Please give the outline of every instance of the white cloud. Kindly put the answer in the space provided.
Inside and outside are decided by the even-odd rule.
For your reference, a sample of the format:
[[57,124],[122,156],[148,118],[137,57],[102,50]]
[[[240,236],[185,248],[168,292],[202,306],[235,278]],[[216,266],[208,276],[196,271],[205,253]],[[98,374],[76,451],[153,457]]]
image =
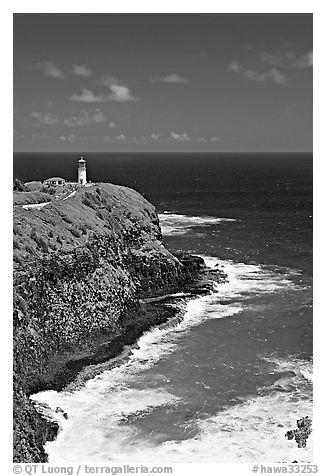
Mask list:
[[74,141],[76,140],[76,136],[74,134],[64,135],[63,134],[59,136],[59,140],[64,142],[65,141]]
[[132,94],[130,90],[127,86],[114,84],[110,86],[111,93],[106,98],[110,101],[123,102],[127,102],[136,100],[136,99]]
[[253,81],[262,82],[272,82],[281,85],[287,85],[288,83],[288,79],[286,75],[282,73],[277,69],[273,68],[270,70],[260,72],[252,70],[245,70],[243,73],[245,78],[246,78]]
[[[309,51],[305,54],[299,55],[291,51],[284,51],[268,52],[264,51],[260,56],[261,62],[270,65],[272,69],[255,70],[257,69],[249,69],[242,66],[238,61],[234,60],[229,64],[228,69],[233,72],[241,75],[248,80],[259,82],[271,82],[283,86],[289,84],[288,76],[283,72],[284,70],[288,71],[292,69],[305,69],[313,67],[313,51]],[[281,67],[283,71],[279,68]]]
[[45,76],[47,76],[59,79],[65,79],[65,75],[61,67],[53,62],[42,62],[44,63],[39,63],[37,64],[37,68],[41,70]]
[[121,135],[115,136],[117,137],[113,138],[119,142],[125,142],[127,141],[127,137],[123,134],[119,134]]
[[282,66],[284,63],[284,58],[280,52],[272,53],[264,51],[261,56],[261,60],[265,63],[272,65],[270,66],[278,67]]
[[114,77],[111,75],[107,74],[102,76],[101,77],[98,81],[99,84],[103,86],[109,87],[113,85],[125,84],[121,81],[121,80]]
[[101,103],[105,102],[106,98],[102,94],[98,95],[95,94],[90,90],[86,88],[83,88],[81,94],[73,94],[70,98],[70,100],[77,102],[94,103]]
[[152,82],[161,82],[173,84],[187,83],[188,81],[188,79],[182,76],[177,73],[171,73],[164,76],[162,76],[156,77],[152,79]]
[[187,142],[191,140],[188,134],[187,133],[183,133],[179,134],[174,132],[171,132],[169,138],[170,140],[174,140],[180,142]]
[[283,52],[278,51],[273,53],[267,52],[263,52],[261,56],[262,61],[275,67],[283,66],[285,68],[309,68],[313,66],[313,51],[309,51],[305,54],[299,55],[291,51]]
[[234,60],[229,64],[228,69],[233,72],[241,75],[245,78],[252,81],[261,82],[270,82],[275,83],[279,85],[288,85],[288,80],[287,76],[278,69],[273,67],[269,70],[259,71],[244,68],[238,61]]
[[109,121],[108,126],[111,128],[115,128],[116,126],[116,125],[113,121]]
[[308,53],[298,58],[297,59],[295,65],[296,67],[301,68],[308,68],[313,67],[313,51],[309,51]]
[[132,93],[130,87],[126,85],[123,81],[108,74],[101,76],[98,82],[101,86],[103,86],[109,89],[109,93],[105,95],[105,100],[110,101],[120,102],[124,102],[135,101],[136,97]]
[[162,137],[162,134],[160,133],[155,133],[155,132],[151,134],[150,137],[154,142],[160,141]]
[[69,99],[76,102],[95,103],[103,103],[108,101],[123,102],[135,101],[136,99],[128,86],[115,84],[108,87],[110,91],[108,94],[99,93],[101,94],[96,94],[92,91],[84,87],[81,94],[73,94]]
[[238,61],[234,60],[229,64],[228,70],[229,69],[231,71],[236,72],[236,73],[241,71],[243,69],[241,65]]
[[100,109],[97,109],[93,112],[89,113],[85,110],[83,110],[79,113],[72,117],[71,117],[64,119],[64,124],[69,127],[83,126],[88,125],[99,123],[103,123],[107,121],[107,117],[106,116]]
[[100,109],[96,109],[92,115],[91,116],[91,121],[95,123],[103,123],[107,121],[107,117],[106,116]]
[[85,65],[73,65],[72,73],[78,76],[89,77],[93,75],[92,71]]
[[49,113],[45,114],[35,111],[31,113],[30,116],[31,117],[37,121],[37,124],[52,125],[58,124],[59,121],[56,115],[52,113]]
[[221,141],[221,139],[215,136],[211,137],[202,137],[204,136],[194,137],[191,136],[187,133],[177,133],[172,131],[168,134],[154,132],[148,135],[134,136],[129,136],[122,134],[115,136],[111,136],[107,135],[102,137],[102,142],[121,143],[162,143],[166,142],[171,144],[172,143],[216,143]]

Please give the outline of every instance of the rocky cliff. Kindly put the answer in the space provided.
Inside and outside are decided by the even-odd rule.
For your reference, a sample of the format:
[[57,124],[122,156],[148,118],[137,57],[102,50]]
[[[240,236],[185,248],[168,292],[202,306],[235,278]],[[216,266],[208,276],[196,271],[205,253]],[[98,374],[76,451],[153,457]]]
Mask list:
[[[124,345],[134,342],[143,331],[169,318],[172,311],[157,309],[153,306],[146,306],[143,299],[184,289],[205,274],[203,259],[183,254],[175,256],[164,248],[158,220],[154,207],[135,191],[124,187],[107,184],[99,184],[78,189],[76,193],[65,200],[54,200],[43,208],[26,210],[19,205],[14,208],[14,462],[35,462],[46,461],[43,445],[46,440],[56,437],[57,426],[41,418],[28,398],[30,394],[47,389],[61,389],[71,381],[82,368],[91,363],[103,362],[120,353]],[[223,279],[223,273],[216,271],[214,280]],[[22,203],[18,196],[16,203]]]

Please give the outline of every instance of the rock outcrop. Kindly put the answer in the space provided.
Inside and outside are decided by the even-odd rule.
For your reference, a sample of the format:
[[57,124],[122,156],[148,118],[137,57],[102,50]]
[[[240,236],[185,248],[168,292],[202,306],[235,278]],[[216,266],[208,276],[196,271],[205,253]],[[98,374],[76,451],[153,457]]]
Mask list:
[[[39,210],[25,210],[18,205],[14,211],[14,462],[42,462],[48,460],[43,448],[45,441],[55,438],[57,431],[57,425],[41,417],[27,396],[45,389],[61,389],[69,383],[83,367],[90,364],[103,362],[119,354],[125,345],[134,342],[146,329],[169,318],[172,311],[155,312],[153,306],[146,307],[140,298],[152,297],[181,290],[205,274],[204,260],[186,254],[172,255],[164,246],[155,208],[134,190],[109,184],[98,184],[93,186],[80,188],[74,196],[66,200],[57,200]],[[223,279],[223,272],[216,270],[214,280]],[[207,290],[207,282],[201,291]]]
[[297,444],[298,448],[305,448],[307,443],[307,440],[312,431],[311,427],[312,425],[312,420],[307,416],[297,420],[297,427],[296,429],[287,431],[285,435],[289,441],[290,440],[295,439],[295,440]]

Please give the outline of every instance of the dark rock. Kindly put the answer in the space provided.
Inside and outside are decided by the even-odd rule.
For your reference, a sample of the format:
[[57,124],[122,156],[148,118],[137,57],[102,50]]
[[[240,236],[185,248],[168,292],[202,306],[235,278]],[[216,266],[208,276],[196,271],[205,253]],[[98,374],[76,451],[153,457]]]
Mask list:
[[302,448],[306,447],[307,441],[308,438],[312,431],[311,427],[312,423],[312,420],[307,416],[297,420],[297,429],[287,431],[285,435],[285,437],[289,440],[295,439],[295,440],[297,444],[298,448]]

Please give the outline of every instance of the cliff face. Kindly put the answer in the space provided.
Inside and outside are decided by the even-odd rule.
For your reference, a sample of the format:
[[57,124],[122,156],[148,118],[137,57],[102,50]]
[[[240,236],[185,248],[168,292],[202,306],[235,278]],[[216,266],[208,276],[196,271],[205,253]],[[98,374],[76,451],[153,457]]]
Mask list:
[[60,389],[70,381],[83,366],[106,360],[118,354],[125,344],[133,342],[144,330],[169,317],[163,313],[149,312],[139,298],[159,295],[178,290],[192,281],[203,269],[203,261],[199,258],[180,255],[176,258],[164,248],[158,220],[154,207],[133,190],[107,183],[82,188],[66,200],[55,201],[40,210],[25,210],[18,205],[14,213],[14,461],[23,462],[46,461],[43,445],[46,440],[55,437],[57,428],[42,419],[28,399],[28,395],[46,389]]

